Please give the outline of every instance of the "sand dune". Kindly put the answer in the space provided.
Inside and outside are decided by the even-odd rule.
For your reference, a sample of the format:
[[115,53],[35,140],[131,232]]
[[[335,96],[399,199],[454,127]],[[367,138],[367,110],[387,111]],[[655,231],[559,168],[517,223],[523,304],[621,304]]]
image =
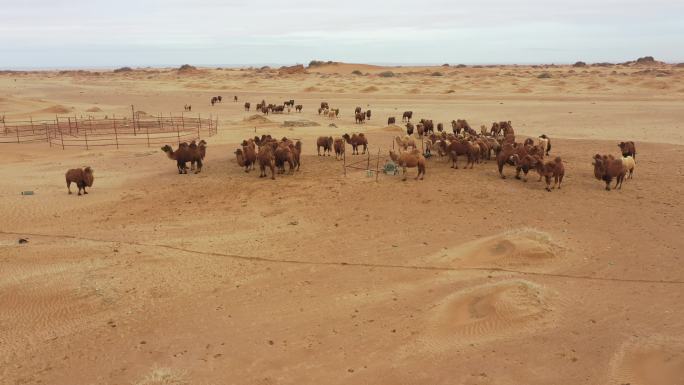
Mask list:
[[549,322],[542,323],[542,319],[549,317],[552,310],[548,290],[529,281],[510,280],[477,286],[453,293],[440,300],[432,312],[431,321],[427,328],[427,333],[433,339],[425,342],[430,349],[449,350],[461,344],[467,344],[472,342],[493,339],[530,332],[538,331]]

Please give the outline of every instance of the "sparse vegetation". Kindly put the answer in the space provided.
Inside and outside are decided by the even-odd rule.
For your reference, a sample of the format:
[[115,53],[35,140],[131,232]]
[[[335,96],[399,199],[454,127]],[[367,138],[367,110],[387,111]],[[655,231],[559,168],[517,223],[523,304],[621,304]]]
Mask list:
[[337,64],[337,62],[331,61],[327,61],[311,60],[308,66],[309,68],[326,65]]
[[578,61],[572,65],[574,66],[572,67],[585,67],[588,65],[584,62],[582,61]]
[[112,72],[116,73],[120,73],[131,72],[134,70],[132,68],[128,67],[121,67],[116,69]]
[[377,75],[380,77],[387,78],[391,77],[395,77],[397,75],[394,72],[390,71],[383,71],[385,72],[381,72]]
[[548,72],[543,72],[537,76],[537,78],[542,79],[547,79],[552,78],[552,75]]
[[363,73],[362,72],[358,70],[356,70],[352,71],[352,74],[355,75],[363,75]]
[[432,73],[431,72],[431,76],[443,76],[443,73],[436,71]]

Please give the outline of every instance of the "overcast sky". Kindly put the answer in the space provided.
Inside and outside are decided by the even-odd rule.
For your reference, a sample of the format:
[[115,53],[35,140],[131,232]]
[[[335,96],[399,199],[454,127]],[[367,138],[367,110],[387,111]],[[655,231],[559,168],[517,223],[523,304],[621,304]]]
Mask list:
[[252,0],[230,1],[208,0],[0,0],[0,68],[36,67],[103,67],[193,64],[197,65],[304,64],[313,59],[369,63],[424,64],[560,63],[632,60],[647,54],[668,62],[684,62],[684,0],[473,0],[465,1],[443,0]]

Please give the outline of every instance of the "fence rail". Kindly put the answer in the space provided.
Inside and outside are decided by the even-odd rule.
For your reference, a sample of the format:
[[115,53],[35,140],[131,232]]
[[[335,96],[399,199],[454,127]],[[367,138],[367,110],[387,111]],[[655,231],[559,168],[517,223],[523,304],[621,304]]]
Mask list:
[[57,117],[53,120],[30,121],[19,121],[9,122],[4,120],[0,121],[0,144],[7,143],[13,143],[18,144],[44,142],[52,147],[71,148],[111,147],[142,146],[150,147],[156,145],[186,142],[216,135],[218,127],[218,118],[209,118],[177,116],[138,116],[134,119],[110,117],[101,118]]

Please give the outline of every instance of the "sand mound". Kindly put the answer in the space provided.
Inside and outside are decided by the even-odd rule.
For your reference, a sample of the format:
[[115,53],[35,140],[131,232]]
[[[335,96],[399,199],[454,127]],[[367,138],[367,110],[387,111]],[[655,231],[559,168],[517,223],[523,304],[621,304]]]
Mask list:
[[309,127],[320,126],[320,124],[316,122],[307,120],[296,120],[294,121],[284,121],[282,125],[284,127]]
[[684,341],[664,337],[654,337],[647,340],[641,340],[635,339],[624,344],[611,361],[612,373],[612,383],[618,384],[645,385],[670,385],[679,383],[684,377]]
[[102,111],[99,107],[93,106],[95,107],[92,107],[86,110],[86,112],[102,112]]
[[63,114],[68,113],[72,111],[73,110],[62,105],[56,105],[37,111],[40,113]]
[[305,92],[316,92],[320,90],[316,87],[312,86],[308,87],[307,87],[302,91]]
[[363,88],[360,92],[367,93],[379,91],[379,88],[374,86],[368,86],[370,87]]
[[244,121],[254,124],[265,124],[272,123],[272,121],[265,117],[261,115],[256,115],[256,114],[244,119]]
[[476,240],[446,251],[433,257],[435,261],[449,266],[476,267],[486,266],[491,267],[516,267],[541,265],[557,258],[562,251],[561,247],[553,242],[548,234],[532,229],[520,229]]
[[543,326],[537,322],[546,317],[552,311],[549,302],[549,293],[541,286],[525,280],[509,280],[477,286],[449,294],[436,304],[433,310],[434,313],[428,321],[427,332],[431,337],[426,341],[431,350],[443,350],[469,339],[496,338],[513,333],[517,334]]

